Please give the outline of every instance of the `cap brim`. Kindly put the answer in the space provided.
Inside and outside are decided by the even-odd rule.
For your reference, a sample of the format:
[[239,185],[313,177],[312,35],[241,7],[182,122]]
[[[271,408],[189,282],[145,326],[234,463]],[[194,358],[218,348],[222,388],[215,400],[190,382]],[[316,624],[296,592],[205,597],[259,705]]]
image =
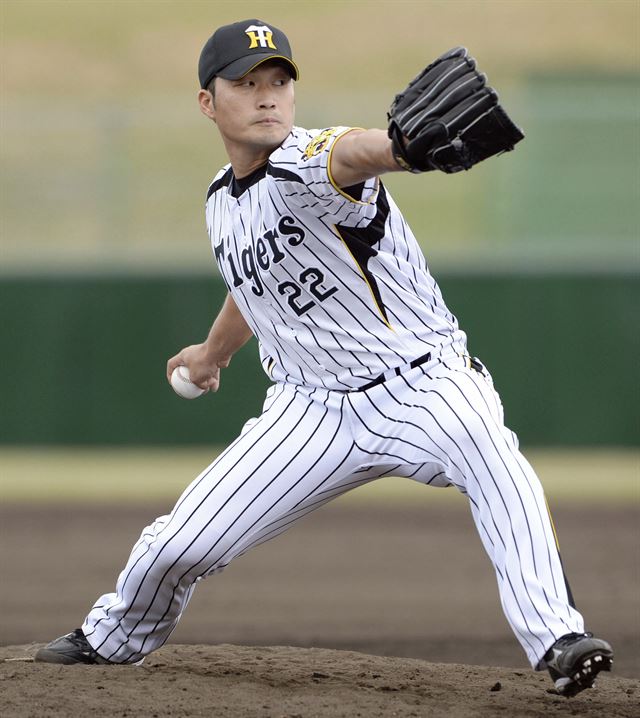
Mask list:
[[215,75],[228,80],[236,80],[240,79],[260,65],[265,62],[274,60],[278,61],[282,61],[287,64],[291,72],[293,79],[297,81],[299,78],[299,71],[296,64],[289,58],[284,56],[271,53],[258,54],[256,53],[235,61],[218,71]]

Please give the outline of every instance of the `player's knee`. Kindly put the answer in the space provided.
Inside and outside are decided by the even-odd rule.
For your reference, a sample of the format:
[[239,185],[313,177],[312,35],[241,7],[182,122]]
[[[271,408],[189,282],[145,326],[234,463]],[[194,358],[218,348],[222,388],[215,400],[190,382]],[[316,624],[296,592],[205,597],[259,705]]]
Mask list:
[[231,538],[216,532],[207,534],[201,541],[197,541],[187,547],[179,554],[176,548],[169,552],[175,554],[175,566],[172,570],[178,570],[181,576],[190,581],[194,581],[220,572],[233,560],[239,551],[235,549],[235,543]]
[[161,572],[175,576],[190,575],[194,580],[198,577],[201,565],[205,562],[210,564],[215,562],[214,556],[215,548],[223,543],[219,533],[204,532],[198,537],[194,538],[194,533],[183,530],[171,531],[171,525],[164,525],[160,531],[143,533],[144,543],[141,549],[145,555],[144,562],[153,567],[154,572]]

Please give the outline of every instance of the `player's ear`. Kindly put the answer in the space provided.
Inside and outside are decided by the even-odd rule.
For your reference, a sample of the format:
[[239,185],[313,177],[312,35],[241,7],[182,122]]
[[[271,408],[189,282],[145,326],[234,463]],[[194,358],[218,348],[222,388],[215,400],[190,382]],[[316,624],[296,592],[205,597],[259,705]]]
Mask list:
[[213,95],[209,90],[201,89],[198,93],[198,102],[202,113],[207,117],[211,119],[215,122],[215,105]]

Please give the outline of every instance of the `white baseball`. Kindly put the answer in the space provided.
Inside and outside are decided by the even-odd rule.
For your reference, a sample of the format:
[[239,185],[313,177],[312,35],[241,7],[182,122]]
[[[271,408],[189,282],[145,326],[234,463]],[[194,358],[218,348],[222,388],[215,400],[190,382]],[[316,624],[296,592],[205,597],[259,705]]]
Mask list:
[[207,389],[203,389],[191,382],[189,368],[185,366],[178,366],[173,371],[171,377],[171,385],[176,394],[185,399],[195,399],[206,393]]

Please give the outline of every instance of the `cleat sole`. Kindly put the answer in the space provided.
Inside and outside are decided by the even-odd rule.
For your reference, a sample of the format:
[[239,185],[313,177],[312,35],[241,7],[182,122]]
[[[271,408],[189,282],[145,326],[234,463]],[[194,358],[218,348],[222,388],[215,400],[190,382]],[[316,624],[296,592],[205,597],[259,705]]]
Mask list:
[[560,680],[556,686],[557,692],[567,698],[572,697],[584,690],[592,688],[595,684],[596,678],[601,671],[611,671],[613,661],[611,657],[600,654],[593,657],[593,662],[590,658],[584,662],[582,670],[574,674],[569,682],[563,683]]

